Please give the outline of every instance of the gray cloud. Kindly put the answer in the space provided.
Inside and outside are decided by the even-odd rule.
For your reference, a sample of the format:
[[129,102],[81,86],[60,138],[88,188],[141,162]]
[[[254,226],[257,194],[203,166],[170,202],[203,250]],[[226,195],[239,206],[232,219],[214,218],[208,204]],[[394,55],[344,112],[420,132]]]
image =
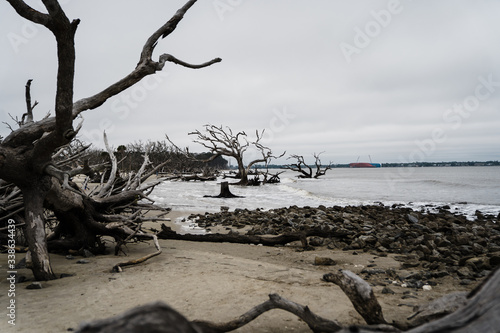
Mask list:
[[[275,150],[312,157],[312,153],[324,151],[322,160],[346,164],[362,156],[383,162],[398,161],[415,157],[430,161],[451,160],[500,160],[500,142],[498,108],[500,96],[500,44],[496,41],[500,28],[497,17],[500,4],[494,1],[330,1],[199,0],[187,14],[174,33],[159,43],[156,54],[170,53],[188,62],[200,63],[219,56],[224,61],[209,68],[194,71],[171,64],[154,78],[149,78],[95,110],[86,112],[82,138],[101,147],[100,137],[105,128],[113,145],[142,140],[163,140],[165,132],[180,145],[199,150],[187,133],[207,123],[223,125],[250,133],[266,127],[266,143]],[[146,38],[172,15],[185,1],[63,1],[69,17],[82,19],[77,34],[76,100],[94,94],[125,75],[134,68]],[[35,27],[17,16],[7,3],[0,3],[1,66],[0,115],[2,121],[8,121],[8,113],[19,115],[24,111],[24,84],[28,78],[33,78],[33,96],[41,103],[35,110],[39,118],[53,108],[56,63],[53,37],[41,27]],[[486,96],[460,114],[453,106],[474,101],[478,84],[490,78],[491,85],[480,90]],[[347,58],[342,46],[348,44],[358,50]],[[439,130],[445,139],[432,137]],[[0,134],[7,135],[8,129],[1,129]],[[13,36],[18,36],[17,44],[12,42]]]

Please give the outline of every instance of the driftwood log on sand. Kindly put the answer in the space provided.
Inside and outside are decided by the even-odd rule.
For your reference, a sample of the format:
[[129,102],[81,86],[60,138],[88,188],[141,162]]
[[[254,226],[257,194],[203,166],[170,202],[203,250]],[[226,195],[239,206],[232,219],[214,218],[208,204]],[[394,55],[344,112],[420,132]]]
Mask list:
[[[136,333],[143,332],[168,333],[172,332],[187,333],[229,332],[243,326],[265,312],[274,309],[281,309],[296,315],[306,322],[313,332],[367,333],[376,332],[402,332],[398,327],[385,323],[380,306],[368,284],[353,273],[346,271],[340,271],[335,273],[327,274],[322,279],[339,285],[350,299],[357,310],[367,322],[368,326],[358,327],[351,326],[343,327],[337,321],[325,319],[314,314],[307,307],[285,299],[275,294],[270,295],[268,300],[255,307],[236,319],[227,323],[218,324],[205,321],[197,321],[191,322],[167,305],[160,302],[148,304],[130,310],[121,315],[111,318],[82,324],[76,332],[81,333],[97,333],[120,332]],[[500,269],[496,268],[481,285],[468,294],[464,305],[460,307],[454,312],[443,317],[405,331],[409,333],[456,332],[500,332]],[[442,313],[439,309],[435,309],[437,313]]]

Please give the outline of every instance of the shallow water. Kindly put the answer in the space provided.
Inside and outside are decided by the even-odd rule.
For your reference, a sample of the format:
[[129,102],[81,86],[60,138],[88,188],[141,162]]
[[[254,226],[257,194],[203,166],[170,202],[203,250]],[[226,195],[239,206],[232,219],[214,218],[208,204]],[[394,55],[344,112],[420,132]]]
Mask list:
[[500,212],[500,167],[490,166],[488,167],[445,167],[357,169],[341,168],[328,170],[326,175],[317,179],[299,179],[296,172],[287,171],[280,175],[281,183],[252,187],[231,186],[231,193],[245,197],[231,199],[207,198],[203,195],[217,195],[220,191],[220,179],[216,182],[195,182],[167,181],[158,186],[151,196],[158,204],[178,210],[215,212],[220,210],[221,205],[231,209],[240,208],[254,209],[259,208],[267,209],[293,206],[291,205],[316,207],[320,205],[330,206],[337,205],[342,206],[381,203],[385,205],[402,204],[418,209],[427,209],[432,210],[430,206],[450,205],[452,211],[459,212],[472,217],[476,210],[497,216]]

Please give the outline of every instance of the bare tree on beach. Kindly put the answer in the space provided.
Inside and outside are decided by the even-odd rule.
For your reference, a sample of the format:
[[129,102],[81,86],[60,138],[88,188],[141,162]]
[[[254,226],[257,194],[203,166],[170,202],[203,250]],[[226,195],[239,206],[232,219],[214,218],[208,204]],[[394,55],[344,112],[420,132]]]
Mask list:
[[[206,124],[203,131],[197,130],[188,134],[196,136],[195,142],[208,149],[215,156],[220,155],[232,157],[236,160],[238,167],[238,172],[237,177],[241,180],[237,183],[240,185],[248,185],[248,174],[252,167],[258,163],[263,163],[268,164],[270,159],[274,158],[272,151],[269,147],[264,146],[261,142],[264,134],[264,129],[260,132],[256,129],[255,136],[255,141],[249,141],[247,134],[243,131],[235,133],[231,128]],[[256,148],[260,156],[249,162],[245,166],[244,159],[244,155],[250,147]]]
[[185,14],[197,0],[189,1],[147,39],[140,53],[140,59],[134,70],[105,89],[89,97],[74,101],[75,47],[75,37],[80,19],[70,20],[57,0],[42,0],[46,13],[36,10],[22,0],[7,0],[18,15],[34,23],[42,25],[52,32],[56,40],[58,61],[54,115],[35,121],[30,96],[30,80],[26,86],[27,111],[19,123],[20,127],[4,138],[0,144],[0,169],[1,187],[14,185],[23,194],[24,214],[14,215],[20,219],[24,219],[26,236],[31,258],[31,267],[36,280],[48,280],[56,278],[50,263],[44,209],[47,208],[54,212],[60,227],[48,242],[64,248],[81,248],[87,246],[95,246],[97,235],[109,235],[119,242],[134,237],[139,237],[141,233],[126,224],[133,220],[134,216],[109,215],[103,208],[125,206],[135,203],[145,195],[139,186],[129,188],[118,193],[111,191],[112,182],[108,182],[100,195],[92,198],[86,195],[68,180],[82,170],[65,170],[52,160],[55,153],[72,142],[79,131],[79,127],[73,127],[73,122],[82,112],[98,108],[110,98],[139,82],[143,78],[163,69],[167,62],[195,69],[206,67],[221,61],[219,57],[199,65],[193,65],[180,60],[169,54],[161,54],[157,60],[153,60],[153,52],[158,42],[172,33]]
[[325,175],[327,170],[331,169],[331,162],[329,165],[325,166],[322,165],[320,158],[321,153],[318,154],[314,153],[313,155],[315,159],[315,165],[316,171],[313,176],[313,170],[310,165],[306,163],[302,155],[292,155],[287,159],[295,159],[296,162],[284,166],[284,168],[294,171],[299,172],[298,178],[318,178],[321,176]]

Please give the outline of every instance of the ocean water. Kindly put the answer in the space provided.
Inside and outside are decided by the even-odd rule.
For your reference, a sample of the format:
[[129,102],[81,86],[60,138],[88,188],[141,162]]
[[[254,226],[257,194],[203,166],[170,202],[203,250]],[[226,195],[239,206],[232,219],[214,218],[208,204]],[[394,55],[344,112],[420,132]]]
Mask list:
[[221,179],[209,182],[200,182],[166,181],[156,187],[150,196],[159,205],[177,210],[187,211],[218,212],[221,206],[226,206],[233,210],[237,208],[254,209],[258,208],[265,209],[288,207],[294,205],[301,207],[306,206],[316,207],[320,205],[331,206],[337,205],[341,206],[352,205],[377,204],[381,203],[385,205],[400,204],[419,210],[423,209],[431,211],[438,206],[449,205],[451,211],[464,214],[473,219],[476,210],[497,216],[500,212],[500,167],[496,166],[473,167],[377,168],[370,169],[340,168],[328,170],[326,175],[316,179],[303,179],[297,178],[298,173],[287,170],[280,175],[281,183],[246,187],[230,186],[231,193],[244,197],[227,199],[203,197],[206,195],[219,195]]

